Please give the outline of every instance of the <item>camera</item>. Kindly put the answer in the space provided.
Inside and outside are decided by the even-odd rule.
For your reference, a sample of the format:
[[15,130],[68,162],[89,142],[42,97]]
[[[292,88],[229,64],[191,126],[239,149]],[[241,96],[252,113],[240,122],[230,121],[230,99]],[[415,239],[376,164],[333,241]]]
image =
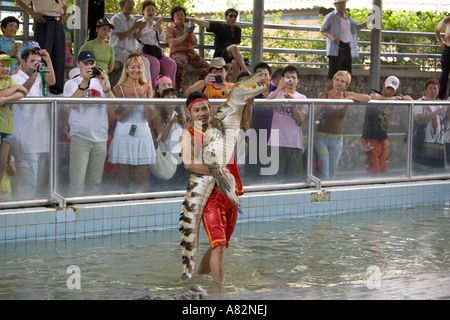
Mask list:
[[103,70],[97,67],[93,67],[92,69],[93,75],[93,77],[97,77],[101,75],[101,73]]
[[292,78],[285,78],[284,81],[291,84],[294,83],[294,79]]
[[32,73],[36,72],[40,73],[39,72],[47,73],[50,72],[50,68],[43,63],[40,63],[36,69],[31,69],[30,67],[30,72]]
[[220,75],[216,75],[215,78],[215,82],[218,83],[222,83],[223,81],[223,77]]
[[176,116],[178,116],[178,112],[175,110],[174,109],[171,119],[172,119]]

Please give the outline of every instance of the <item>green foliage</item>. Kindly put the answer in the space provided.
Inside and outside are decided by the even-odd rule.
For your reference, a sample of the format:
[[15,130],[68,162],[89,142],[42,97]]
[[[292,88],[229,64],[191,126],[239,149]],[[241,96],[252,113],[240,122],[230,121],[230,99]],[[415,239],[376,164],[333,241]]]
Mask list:
[[[166,17],[170,17],[170,12],[173,7],[178,5],[183,6],[189,14],[195,6],[192,0],[160,0],[158,1],[154,1],[157,5],[157,13],[158,15],[162,14]],[[119,0],[105,0],[105,12],[114,14],[120,12]],[[138,15],[142,15],[142,4],[145,0],[135,0],[136,7],[133,14]],[[66,0],[68,6],[75,3],[75,0]],[[81,0],[86,1],[88,0]]]

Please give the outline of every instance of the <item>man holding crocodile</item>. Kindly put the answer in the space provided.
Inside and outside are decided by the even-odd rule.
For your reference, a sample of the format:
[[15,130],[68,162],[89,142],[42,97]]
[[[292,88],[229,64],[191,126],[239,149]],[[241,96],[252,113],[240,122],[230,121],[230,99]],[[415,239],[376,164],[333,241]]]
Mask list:
[[[205,156],[208,142],[214,158],[220,151],[220,147],[214,149],[215,140],[227,140],[228,128],[231,118],[233,130],[239,131],[239,127],[243,127],[251,117],[253,97],[265,88],[238,86],[234,90],[236,94],[224,103],[212,119],[210,121],[210,108],[208,98],[202,93],[197,91],[190,94],[186,101],[187,113],[193,125],[185,131],[181,138],[182,159],[186,169],[192,172],[180,218],[180,232],[182,241],[183,261],[185,268],[182,278],[190,278],[194,273],[203,274],[211,272],[214,282],[221,287],[224,282],[224,254],[235,226],[237,218],[237,213],[240,208],[239,199],[235,196],[244,193],[234,153],[225,165],[214,167],[218,161],[209,162]],[[198,252],[198,234],[199,222],[191,222],[197,215],[202,215],[203,224],[209,239],[210,247],[203,257],[197,270],[195,269]],[[201,189],[199,185],[203,184],[202,179],[208,179],[210,187]],[[223,135],[215,135],[212,139],[209,134],[212,130],[222,131]],[[222,149],[231,147],[224,142],[220,142]],[[232,134],[229,145],[235,145],[235,140]],[[253,83],[256,76],[251,78]],[[241,105],[236,108],[232,105]],[[221,179],[226,180],[225,184]]]

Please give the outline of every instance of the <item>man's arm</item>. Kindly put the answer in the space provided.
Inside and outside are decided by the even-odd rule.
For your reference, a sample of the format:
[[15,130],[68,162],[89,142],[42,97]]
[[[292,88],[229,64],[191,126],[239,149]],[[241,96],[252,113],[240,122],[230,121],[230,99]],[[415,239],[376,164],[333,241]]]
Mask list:
[[46,83],[49,85],[54,85],[56,82],[56,77],[54,71],[53,64],[52,66],[52,61],[48,52],[44,49],[41,50],[42,54],[42,58],[46,63],[50,70],[49,72],[45,74],[44,78]]
[[416,114],[415,117],[416,120],[419,125],[424,124],[429,122],[435,117],[438,115],[445,114],[446,112],[445,108],[440,108],[429,114]]
[[185,130],[180,139],[181,151],[181,155],[184,166],[188,171],[198,174],[205,175],[211,175],[209,171],[208,165],[202,162],[200,164],[200,160],[195,160],[194,153],[194,142],[189,132]]
[[[142,29],[145,25],[146,22],[144,21],[140,21],[136,20],[131,28],[128,29],[124,31],[118,32],[115,33],[120,41],[124,40],[125,39],[134,32],[139,29],[142,30]],[[112,22],[113,24],[115,23],[113,22]]]
[[20,8],[31,16],[33,17],[33,19],[41,23],[45,23],[46,21],[42,14],[38,13],[33,11],[33,9],[26,5],[23,1],[19,0],[15,0],[16,3]]
[[438,42],[441,47],[441,48],[445,49],[446,46],[445,45],[444,41],[442,39],[441,33],[445,24],[445,19],[443,19],[435,28],[435,32],[436,38]]
[[192,85],[187,89],[185,93],[185,97],[188,97],[191,93],[195,91],[199,91],[201,92],[208,84],[206,78],[203,80],[198,81]]
[[193,18],[188,18],[190,19],[196,24],[200,26],[201,27],[208,29],[210,28],[210,23],[208,21],[204,20],[197,19]]

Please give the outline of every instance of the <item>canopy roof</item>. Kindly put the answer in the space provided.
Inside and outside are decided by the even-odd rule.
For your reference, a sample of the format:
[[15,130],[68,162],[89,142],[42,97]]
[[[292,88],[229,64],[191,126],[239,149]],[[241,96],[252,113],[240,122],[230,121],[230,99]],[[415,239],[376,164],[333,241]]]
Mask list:
[[[399,10],[428,11],[436,12],[437,11],[450,12],[450,1],[446,0],[383,0],[383,10]],[[237,1],[229,0],[214,0],[214,5],[211,5],[211,0],[196,0],[194,3],[195,6],[193,11],[197,13],[211,13],[224,11],[229,8],[235,8],[241,11],[249,11],[253,10],[253,0],[241,0]],[[333,8],[333,0],[278,0],[276,1],[265,1],[264,6],[265,11],[299,10],[303,9],[318,8],[322,7],[327,8]],[[349,0],[347,4],[347,8],[352,9],[371,8],[373,0]]]

